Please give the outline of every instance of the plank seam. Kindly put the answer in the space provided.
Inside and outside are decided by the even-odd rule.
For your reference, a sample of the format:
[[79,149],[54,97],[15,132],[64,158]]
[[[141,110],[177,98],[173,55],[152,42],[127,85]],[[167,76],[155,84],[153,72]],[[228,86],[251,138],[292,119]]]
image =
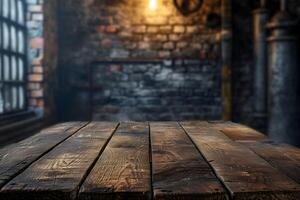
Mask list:
[[95,166],[100,157],[106,148],[108,144],[111,140],[113,136],[116,132],[120,125],[120,123],[117,123],[116,127],[115,128],[112,132],[110,136],[106,141],[105,143],[100,150],[98,154],[92,163],[86,171],[83,177],[78,186],[75,197],[74,199],[78,200],[79,198],[79,192],[83,184]]
[[189,139],[190,139],[192,143],[199,153],[203,158],[206,162],[216,177],[219,181],[220,183],[223,187],[226,193],[225,195],[228,200],[233,198],[229,189],[226,185],[218,175],[217,173],[210,163],[198,147],[185,129],[181,124],[180,122],[177,122]]
[[[55,148],[67,140],[81,130],[89,124],[89,122],[87,122],[84,124],[71,134],[53,146],[44,152],[42,153],[35,159],[25,167],[23,168],[11,177],[1,185],[0,186],[0,190],[8,183],[22,173],[26,170],[36,162]],[[66,132],[72,128],[74,127],[69,127],[71,128],[67,128],[64,132]]]
[[151,189],[150,187],[151,192],[150,190],[151,195],[150,199],[153,200],[154,200],[154,196],[153,181],[153,172],[152,157],[152,148],[151,133],[151,123],[148,122],[149,132],[149,155],[150,171],[150,179],[151,185],[150,183]]

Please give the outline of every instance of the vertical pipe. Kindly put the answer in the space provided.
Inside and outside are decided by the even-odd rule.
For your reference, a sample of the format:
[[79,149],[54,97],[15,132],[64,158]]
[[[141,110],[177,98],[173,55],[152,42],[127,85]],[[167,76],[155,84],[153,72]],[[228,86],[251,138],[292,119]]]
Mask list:
[[44,22],[44,38],[45,44],[44,49],[45,49],[43,61],[43,65],[45,72],[45,81],[44,85],[45,103],[44,124],[47,125],[51,124],[57,121],[58,117],[59,110],[58,101],[59,94],[58,79],[58,57],[59,53],[58,34],[58,10],[59,4],[58,0],[54,0],[50,1],[44,1],[43,7],[45,19]]
[[286,11],[287,9],[287,1],[285,0],[281,0],[281,6],[280,4],[281,11]]
[[300,145],[299,141],[300,137],[299,131],[300,129],[300,109],[299,104],[300,100],[299,93],[299,86],[300,80],[299,76],[298,55],[298,45],[297,38],[293,32],[297,24],[286,10],[286,1],[282,0],[281,10],[273,18],[267,27],[271,30],[271,35],[268,39],[269,55],[269,131],[269,135],[277,141],[290,143],[296,145]]
[[267,113],[267,41],[266,43],[267,33],[266,26],[269,15],[268,10],[265,8],[266,4],[266,0],[261,0],[261,7],[257,9],[253,12],[254,32],[254,89],[253,87],[254,95],[254,110],[256,118],[265,118]]
[[232,55],[232,0],[222,0],[222,30],[221,34],[222,58],[222,88],[223,110],[223,120],[231,120],[232,118],[232,92],[231,77]]

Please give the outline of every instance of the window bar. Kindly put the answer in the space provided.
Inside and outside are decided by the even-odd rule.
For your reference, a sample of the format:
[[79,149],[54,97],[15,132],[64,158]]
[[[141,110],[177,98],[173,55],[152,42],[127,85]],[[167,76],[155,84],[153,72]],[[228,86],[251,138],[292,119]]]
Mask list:
[[[20,98],[19,87],[22,87],[18,84],[15,89],[16,91],[16,96],[17,94],[16,101],[16,110],[21,110],[20,105]],[[15,27],[16,31],[15,32],[16,43],[15,44],[15,51],[18,52],[19,52],[19,47],[20,43],[18,35],[19,35],[19,31],[22,31],[17,27]],[[16,77],[15,75],[16,81],[19,81],[19,76],[20,70],[19,61],[18,63],[19,58],[20,57],[16,56],[13,58],[15,59],[16,71]],[[18,21],[19,17],[18,6],[18,0],[14,0],[15,2],[15,19],[14,19],[16,23],[20,23]]]
[[[4,74],[3,57],[1,52],[0,54],[0,60],[1,64],[0,62],[1,67],[0,72],[1,73],[0,76],[0,93],[1,97],[0,95],[1,100],[0,104],[1,108],[0,109],[1,109],[0,116],[3,112],[4,114],[4,99],[3,92],[4,94],[3,84],[2,82],[4,78]],[[0,18],[0,48],[2,51],[3,47],[3,32],[2,21]],[[1,0],[0,3],[0,16],[4,15],[3,14],[3,7],[2,3],[3,5],[3,0]]]
[[[28,68],[27,69],[28,59],[27,55],[28,53],[28,44],[29,43],[25,42],[27,37],[28,39],[28,34],[26,26],[26,22],[27,4],[26,5],[25,0],[22,0],[23,6],[23,12],[24,32],[23,31],[24,36],[23,41],[24,39],[23,45],[24,43],[23,56],[23,65],[24,69],[23,72],[24,76],[23,80],[26,87],[27,86]],[[28,101],[26,89],[23,89],[24,100],[25,100],[24,106],[27,108],[28,106]]]

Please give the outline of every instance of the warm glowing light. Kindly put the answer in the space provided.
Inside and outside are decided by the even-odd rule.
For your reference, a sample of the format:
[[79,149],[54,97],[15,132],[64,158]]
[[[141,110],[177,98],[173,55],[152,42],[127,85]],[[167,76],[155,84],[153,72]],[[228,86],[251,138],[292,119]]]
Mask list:
[[149,0],[149,7],[151,10],[155,10],[157,7],[157,0]]

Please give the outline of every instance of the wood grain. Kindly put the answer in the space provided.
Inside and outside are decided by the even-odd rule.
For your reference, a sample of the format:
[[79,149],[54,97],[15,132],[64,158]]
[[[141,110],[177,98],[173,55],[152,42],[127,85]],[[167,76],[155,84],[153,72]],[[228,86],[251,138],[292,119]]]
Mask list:
[[214,122],[212,121],[207,124],[212,128],[223,132],[230,138],[235,141],[244,141],[248,140],[263,141],[269,141],[270,139],[265,135],[251,128],[244,125],[239,124],[231,122],[227,122],[217,121]]
[[249,141],[245,141],[240,143],[246,146],[262,158],[268,162],[274,167],[280,170],[280,171],[288,176],[297,182],[300,183],[300,150],[297,148],[284,144],[280,144],[273,142],[269,142]]
[[211,123],[213,128],[220,128],[227,136],[236,141],[246,146],[253,151],[262,158],[268,162],[274,167],[278,169],[285,174],[300,184],[300,152],[299,148],[294,147],[290,145],[277,143],[270,140],[264,135],[250,128],[237,124],[230,122],[223,122],[221,123]]
[[150,123],[150,128],[152,152],[153,186],[154,198],[163,200],[170,199],[201,199],[205,200],[226,199],[225,191],[217,178],[208,164],[201,155],[192,142],[179,125],[178,123],[166,122],[157,123]]
[[150,173],[149,150],[149,127],[147,123],[142,123],[128,122],[126,123],[122,123],[104,151],[91,172],[82,186],[79,196],[79,200],[108,199],[151,199],[151,182]]
[[221,132],[210,127],[209,123],[205,122],[196,122],[190,123],[186,122],[181,124],[194,142],[213,168],[218,176],[230,192],[232,199],[239,200],[296,200],[300,199],[300,185],[273,167],[267,162],[256,154],[246,147],[238,143],[233,141]]
[[18,173],[23,170],[52,148],[64,140],[69,137],[81,128],[88,123],[84,122],[70,122],[68,123],[59,124],[43,130],[39,133],[27,139],[15,144],[6,147],[0,150],[0,188]]
[[80,185],[82,181],[88,173],[89,169],[97,159],[102,149],[114,131],[118,123],[109,123],[93,122],[88,125],[59,145],[50,152],[31,165],[31,166],[3,187],[0,193],[0,199],[13,200],[45,200],[43,199],[62,200],[75,199]]

